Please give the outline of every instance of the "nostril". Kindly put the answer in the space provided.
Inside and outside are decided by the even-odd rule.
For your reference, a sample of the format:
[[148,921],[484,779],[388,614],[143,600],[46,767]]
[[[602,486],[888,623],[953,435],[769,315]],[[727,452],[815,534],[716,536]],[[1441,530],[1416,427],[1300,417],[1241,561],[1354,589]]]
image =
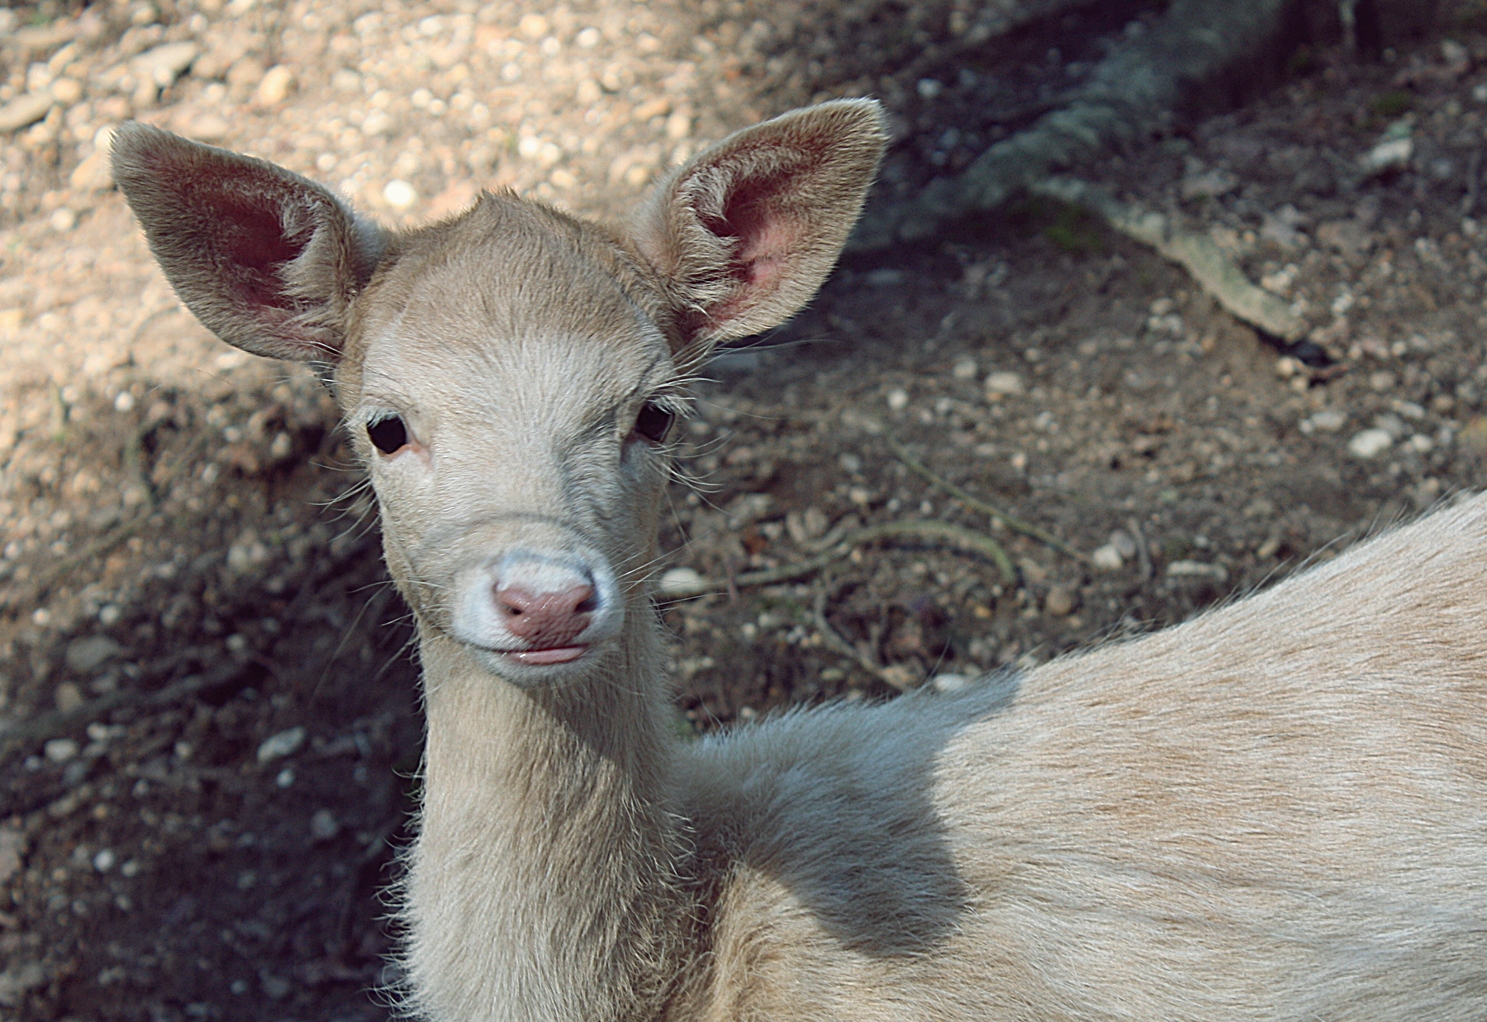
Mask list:
[[586,614],[591,613],[598,609],[599,603],[597,596],[592,590],[585,587],[589,595],[582,598],[575,608],[575,613]]

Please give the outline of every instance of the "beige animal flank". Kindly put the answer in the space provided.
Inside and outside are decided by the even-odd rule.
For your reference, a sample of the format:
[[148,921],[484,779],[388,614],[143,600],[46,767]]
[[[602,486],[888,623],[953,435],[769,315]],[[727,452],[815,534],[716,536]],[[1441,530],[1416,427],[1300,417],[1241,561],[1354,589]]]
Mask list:
[[1243,601],[1143,640],[1109,646],[949,695],[923,691],[882,705],[813,708],[688,745],[670,735],[663,644],[651,596],[669,431],[687,407],[687,381],[718,342],[770,328],[794,313],[824,280],[856,219],[886,140],[881,111],[870,101],[839,101],[792,113],[731,136],[665,180],[629,224],[591,224],[508,194],[485,195],[460,218],[400,233],[362,220],[328,190],[273,165],[130,124],[115,134],[114,172],[180,298],[221,338],[257,354],[321,364],[380,501],[387,565],[417,619],[428,716],[420,829],[400,892],[409,1011],[431,1022],[955,1020],[1450,1022],[1487,1018],[1487,497],[1467,500]]

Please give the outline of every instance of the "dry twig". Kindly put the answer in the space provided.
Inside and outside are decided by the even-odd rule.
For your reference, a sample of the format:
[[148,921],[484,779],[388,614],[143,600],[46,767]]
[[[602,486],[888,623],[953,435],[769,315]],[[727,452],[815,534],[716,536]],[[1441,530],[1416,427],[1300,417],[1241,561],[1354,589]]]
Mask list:
[[907,670],[883,666],[850,644],[832,628],[825,615],[826,592],[817,592],[813,610],[814,624],[825,645],[831,650],[848,659],[865,671],[898,691],[907,691],[913,687],[911,677]]

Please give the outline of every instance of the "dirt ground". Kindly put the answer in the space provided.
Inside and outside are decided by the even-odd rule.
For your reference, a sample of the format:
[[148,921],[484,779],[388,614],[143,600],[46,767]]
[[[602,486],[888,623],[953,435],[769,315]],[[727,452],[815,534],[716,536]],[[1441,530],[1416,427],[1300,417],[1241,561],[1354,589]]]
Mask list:
[[[380,566],[375,516],[337,431],[331,402],[309,373],[235,353],[197,327],[164,284],[101,164],[108,126],[130,116],[271,159],[331,184],[390,222],[412,222],[457,211],[482,187],[508,186],[584,213],[619,214],[667,167],[738,126],[824,96],[877,94],[890,106],[896,139],[876,201],[906,194],[1047,109],[1117,38],[1156,16],[1158,3],[1085,7],[987,42],[986,7],[954,2],[777,4],[769,0],[403,3],[146,2],[0,9],[0,122],[44,93],[31,121],[0,136],[0,991],[0,1020],[105,1019],[363,1020],[388,1016],[377,994],[391,940],[378,891],[395,875],[420,758],[421,726],[406,614]],[[717,359],[686,432],[667,534],[668,567],[735,581],[728,593],[668,604],[680,717],[695,731],[738,724],[799,701],[878,699],[1172,623],[1483,483],[1487,455],[1486,214],[1480,191],[1487,99],[1487,38],[1463,15],[1435,34],[1354,59],[1329,39],[1301,40],[1238,108],[1192,112],[1083,173],[1213,239],[1311,325],[1310,339],[1284,350],[1223,312],[1180,270],[1074,209],[1024,201],[930,243],[844,263],[809,310],[785,328]],[[926,541],[868,545],[790,584],[748,586],[749,573],[811,558],[858,524],[944,521],[998,540],[1013,569]],[[999,523],[929,480],[921,468],[1051,535],[1053,544]]]

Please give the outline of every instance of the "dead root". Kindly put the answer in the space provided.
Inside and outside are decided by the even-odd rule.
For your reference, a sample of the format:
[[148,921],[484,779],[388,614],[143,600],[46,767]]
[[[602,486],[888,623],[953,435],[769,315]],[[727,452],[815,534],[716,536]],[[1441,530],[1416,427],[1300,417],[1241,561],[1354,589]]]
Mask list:
[[1164,215],[1118,201],[1108,190],[1073,177],[1054,177],[1030,186],[1032,192],[1083,208],[1101,217],[1114,231],[1156,250],[1161,256],[1183,267],[1211,297],[1235,317],[1272,335],[1295,343],[1306,334],[1306,323],[1277,296],[1253,284],[1208,235],[1183,230]]

